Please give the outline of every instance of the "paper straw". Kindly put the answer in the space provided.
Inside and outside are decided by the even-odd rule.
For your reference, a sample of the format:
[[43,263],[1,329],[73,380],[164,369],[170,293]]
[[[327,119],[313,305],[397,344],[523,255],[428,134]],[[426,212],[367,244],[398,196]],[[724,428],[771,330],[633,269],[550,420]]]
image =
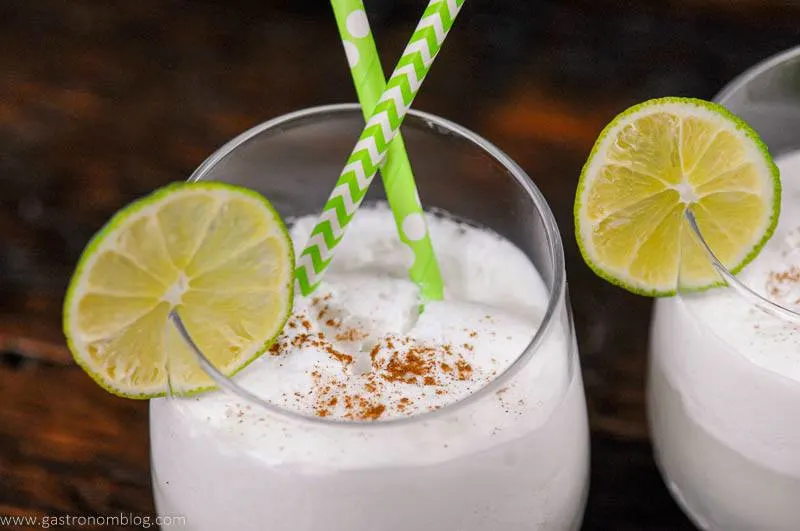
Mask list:
[[[401,134],[399,132],[390,143],[384,163],[380,170],[389,204],[393,213],[400,240],[412,250],[413,262],[409,270],[409,278],[419,286],[423,301],[440,300],[443,296],[443,283],[417,190],[414,177]],[[331,0],[332,5],[352,76],[365,119],[369,118],[386,86],[384,73],[362,0]]]
[[[386,89],[380,97],[325,206],[305,248],[300,255],[296,270],[297,281],[302,294],[307,296],[316,289],[332,258],[333,252],[345,233],[347,228],[385,157],[389,144],[396,134],[457,15],[465,0],[431,0],[389,80]],[[421,237],[426,234],[418,234],[415,227],[411,232]]]

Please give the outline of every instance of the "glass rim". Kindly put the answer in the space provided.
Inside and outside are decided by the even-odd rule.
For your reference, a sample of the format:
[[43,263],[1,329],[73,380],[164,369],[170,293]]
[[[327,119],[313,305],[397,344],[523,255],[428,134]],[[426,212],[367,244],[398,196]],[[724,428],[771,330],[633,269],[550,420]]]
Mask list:
[[[796,324],[800,324],[800,313],[775,302],[763,296],[738,279],[717,257],[704,238],[691,212],[687,210],[686,217],[690,227],[710,260],[712,265],[726,283],[751,304],[758,307],[774,317]],[[779,67],[786,62],[800,56],[800,46],[796,46],[765,59],[744,71],[723,87],[714,98],[715,102],[727,107],[726,102],[750,83],[765,73]]]
[[[566,278],[565,259],[561,237],[555,218],[545,198],[526,172],[499,148],[478,134],[454,122],[427,112],[410,109],[408,115],[421,120],[438,134],[442,131],[459,137],[486,153],[511,176],[532,201],[543,222],[547,250],[554,269],[553,281],[548,283],[549,297],[544,315],[532,339],[513,361],[493,379],[475,392],[435,410],[412,415],[375,421],[351,420],[332,418],[314,417],[273,404],[242,387],[231,378],[223,375],[193,342],[176,315],[172,315],[173,320],[197,356],[202,367],[212,378],[222,391],[226,391],[249,401],[278,416],[288,418],[296,422],[334,428],[357,429],[378,429],[404,425],[410,425],[437,419],[474,403],[500,388],[521,369],[539,350],[543,342],[549,335],[559,314],[561,300],[569,308],[566,299]],[[249,140],[263,133],[299,119],[337,114],[356,113],[362,118],[360,105],[356,103],[344,103],[309,107],[287,113],[261,123],[247,130],[225,143],[197,167],[186,181],[191,182],[199,181],[216,165]],[[566,355],[571,358],[574,354],[574,342],[569,340]],[[566,332],[572,336],[574,328],[570,318]],[[574,378],[573,367],[568,373],[570,378]],[[182,399],[168,396],[167,399]],[[569,359],[570,368],[574,360]]]
[[714,97],[714,102],[718,103],[724,106],[729,99],[752,81],[768,71],[773,69],[794,58],[800,56],[800,45],[793,47],[777,53],[763,60],[748,68],[728,82]]

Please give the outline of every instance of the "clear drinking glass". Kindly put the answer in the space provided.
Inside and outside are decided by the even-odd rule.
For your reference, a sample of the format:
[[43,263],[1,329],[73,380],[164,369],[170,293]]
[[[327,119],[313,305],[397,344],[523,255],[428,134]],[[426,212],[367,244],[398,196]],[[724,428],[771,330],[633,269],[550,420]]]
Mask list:
[[[365,531],[382,530],[480,531],[571,530],[580,527],[588,488],[588,431],[583,389],[566,285],[563,250],[557,226],[544,198],[522,169],[490,143],[462,127],[433,115],[412,111],[404,122],[403,133],[424,205],[493,230],[514,243],[535,265],[547,289],[541,324],[532,341],[507,370],[468,397],[440,409],[415,416],[370,422],[346,421],[307,416],[273,405],[241,381],[248,368],[231,380],[206,367],[221,389],[193,397],[152,399],[150,417],[153,483],[159,513],[186,516],[188,528],[195,530]],[[190,180],[220,180],[253,188],[268,197],[285,219],[319,212],[365,122],[357,105],[336,105],[299,111],[259,125],[225,145],[198,168]],[[375,180],[366,201],[383,198],[381,179]]]
[[734,276],[716,260],[695,224],[691,229],[696,241],[706,248],[707,267],[714,270],[722,287],[697,294],[681,288],[677,297],[657,301],[652,327],[648,398],[649,419],[659,467],[676,500],[700,528],[714,530],[800,530],[800,298],[800,159],[796,156],[800,146],[800,47],[770,59],[745,72],[715,98],[758,130],[781,170],[783,190],[781,218],[775,234],[753,263]]

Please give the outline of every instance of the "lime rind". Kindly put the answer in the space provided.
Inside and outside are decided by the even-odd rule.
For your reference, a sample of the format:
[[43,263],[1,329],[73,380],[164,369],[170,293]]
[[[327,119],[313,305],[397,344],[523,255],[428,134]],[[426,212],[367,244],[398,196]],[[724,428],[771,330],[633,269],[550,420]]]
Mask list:
[[[604,127],[597,139],[582,169],[577,187],[573,212],[576,239],[580,252],[586,263],[594,273],[608,282],[635,294],[652,297],[668,297],[676,295],[678,290],[677,281],[674,289],[664,290],[645,287],[620,278],[616,272],[606,269],[594,259],[585,242],[586,237],[582,220],[582,212],[588,177],[594,164],[602,160],[598,155],[602,149],[606,148],[606,141],[620,128],[638,114],[646,114],[670,105],[684,108],[690,106],[725,120],[732,124],[731,128],[744,136],[760,156],[755,158],[764,164],[771,177],[772,183],[772,198],[770,215],[761,237],[750,249],[741,260],[727,269],[733,274],[737,274],[757,256],[772,236],[776,228],[781,208],[781,189],[780,173],[771,156],[767,147],[758,134],[750,125],[721,105],[701,99],[681,97],[664,97],[646,101],[630,107],[618,115]],[[689,291],[699,292],[726,285],[723,280],[702,285],[681,288]]]
[[288,303],[279,319],[276,333],[262,344],[246,359],[226,375],[231,378],[261,356],[274,342],[280,334],[291,314],[294,297],[294,267],[295,261],[294,248],[286,226],[276,209],[264,196],[253,190],[243,187],[216,181],[200,181],[196,182],[178,182],[167,185],[135,201],[113,215],[93,236],[80,255],[76,268],[71,277],[65,296],[62,315],[62,327],[68,347],[75,361],[100,387],[117,396],[133,399],[150,399],[169,395],[192,396],[215,389],[214,385],[182,390],[178,392],[171,390],[169,377],[164,389],[153,392],[148,391],[138,392],[114,386],[110,381],[102,377],[85,359],[72,333],[73,323],[73,315],[72,310],[76,294],[80,293],[89,267],[103,245],[131,220],[139,216],[144,209],[153,208],[161,201],[171,197],[183,190],[204,191],[215,193],[225,192],[242,196],[256,200],[268,210],[280,235],[285,241],[291,272],[288,276],[286,286]]

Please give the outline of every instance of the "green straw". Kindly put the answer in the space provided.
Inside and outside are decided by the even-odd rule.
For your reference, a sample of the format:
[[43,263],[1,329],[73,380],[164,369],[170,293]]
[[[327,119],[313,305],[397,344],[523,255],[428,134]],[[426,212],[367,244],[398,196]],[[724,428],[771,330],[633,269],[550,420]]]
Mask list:
[[[389,204],[393,213],[400,240],[412,250],[414,260],[409,270],[409,278],[419,286],[423,301],[441,300],[443,296],[443,283],[417,190],[414,177],[401,134],[399,132],[390,143],[384,163],[380,170]],[[384,73],[362,0],[331,0],[332,5],[352,76],[365,119],[369,118],[386,86]]]
[[[398,130],[465,0],[431,0],[426,9],[375,107],[338,180],[335,187],[323,209],[318,222],[312,231],[305,249],[300,254],[296,270],[296,278],[302,294],[309,295],[316,289],[332,259],[334,250],[343,237],[356,211],[362,202],[373,179],[377,173]],[[410,231],[413,241],[426,236],[426,232],[418,230],[419,224],[413,221],[403,220],[403,232]]]

